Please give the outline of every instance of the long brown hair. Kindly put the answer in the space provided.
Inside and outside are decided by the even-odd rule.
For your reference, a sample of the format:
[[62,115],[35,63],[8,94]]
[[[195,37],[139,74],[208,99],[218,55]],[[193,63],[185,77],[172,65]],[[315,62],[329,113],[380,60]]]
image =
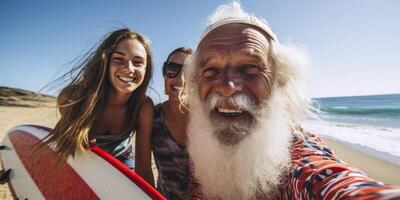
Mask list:
[[145,48],[147,55],[147,63],[146,70],[143,82],[137,89],[133,91],[128,101],[128,111],[126,117],[126,131],[133,131],[137,129],[139,112],[142,105],[146,97],[146,93],[152,74],[153,67],[152,60],[152,54],[150,50],[149,42],[141,35],[126,28],[123,28],[112,32],[107,35],[105,40],[99,45],[95,51],[88,52],[69,72],[63,75],[64,77],[77,71],[77,74],[73,76],[70,83],[61,92],[69,95],[68,101],[59,106],[64,108],[65,112],[50,135],[44,139],[44,144],[54,146],[56,152],[65,160],[70,156],[74,156],[76,152],[84,151],[89,145],[89,133],[94,124],[102,114],[106,105],[107,97],[111,84],[108,78],[111,56],[120,41],[127,39],[131,39],[138,40]]

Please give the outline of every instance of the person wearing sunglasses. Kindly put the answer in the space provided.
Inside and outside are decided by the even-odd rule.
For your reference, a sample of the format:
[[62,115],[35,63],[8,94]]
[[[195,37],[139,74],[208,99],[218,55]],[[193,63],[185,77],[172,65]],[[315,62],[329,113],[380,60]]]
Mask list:
[[184,62],[192,53],[192,49],[183,47],[180,47],[171,52],[167,58],[163,66],[163,74],[165,86],[165,93],[168,97],[168,100],[155,106],[153,124],[151,144],[155,162],[158,170],[157,189],[162,194],[168,199],[187,199],[187,190],[189,173],[188,156],[186,145],[186,125],[188,119],[186,109],[180,106],[179,93],[182,87],[181,73]]

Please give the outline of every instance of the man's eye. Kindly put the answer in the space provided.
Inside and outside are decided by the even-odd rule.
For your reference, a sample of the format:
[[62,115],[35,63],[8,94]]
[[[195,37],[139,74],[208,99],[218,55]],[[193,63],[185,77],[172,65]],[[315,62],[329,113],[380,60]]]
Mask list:
[[247,65],[243,65],[240,67],[240,71],[243,73],[248,74],[254,74],[259,72],[259,67],[257,65],[251,64],[245,64]]
[[216,67],[211,67],[209,68],[208,68],[202,71],[202,77],[207,77],[205,78],[211,77],[217,75],[219,71],[218,70]]

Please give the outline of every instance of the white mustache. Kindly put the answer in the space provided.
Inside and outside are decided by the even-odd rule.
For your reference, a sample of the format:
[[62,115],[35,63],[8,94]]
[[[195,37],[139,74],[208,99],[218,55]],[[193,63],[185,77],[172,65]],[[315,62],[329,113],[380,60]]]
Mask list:
[[210,111],[214,109],[217,105],[224,104],[230,105],[252,114],[256,113],[257,111],[256,101],[251,97],[247,95],[243,94],[237,94],[233,96],[227,97],[215,92],[214,92],[209,95],[209,96],[206,104],[209,110]]

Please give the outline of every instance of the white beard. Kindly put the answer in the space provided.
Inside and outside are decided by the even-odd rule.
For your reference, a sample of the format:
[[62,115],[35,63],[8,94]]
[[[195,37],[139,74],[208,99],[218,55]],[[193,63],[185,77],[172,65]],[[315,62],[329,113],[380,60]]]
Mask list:
[[200,184],[202,193],[206,199],[254,199],[261,194],[266,195],[275,191],[280,183],[283,172],[287,169],[290,159],[290,152],[289,148],[292,140],[290,121],[280,89],[274,88],[272,93],[266,104],[258,121],[260,121],[245,139],[234,145],[222,145],[214,134],[214,127],[211,122],[204,109],[204,105],[200,100],[198,94],[190,94],[191,98],[189,103],[190,113],[190,120],[188,126],[188,147],[190,157],[194,164],[194,176]]

